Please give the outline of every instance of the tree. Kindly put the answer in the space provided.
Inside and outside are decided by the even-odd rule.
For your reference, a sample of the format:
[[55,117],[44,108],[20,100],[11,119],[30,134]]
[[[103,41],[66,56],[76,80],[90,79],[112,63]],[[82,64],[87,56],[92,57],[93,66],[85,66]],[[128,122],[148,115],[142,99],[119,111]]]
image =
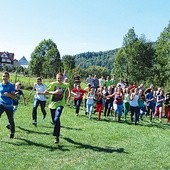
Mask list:
[[74,83],[73,81],[74,75],[75,64],[75,60],[73,56],[69,55],[65,55],[63,56],[62,57],[62,63],[64,70],[67,70],[67,75],[69,79],[69,82],[71,86],[72,87]]
[[32,74],[36,75],[37,76],[41,76],[48,77],[46,76],[52,77],[56,72],[60,70],[61,62],[59,51],[58,52],[57,46],[51,39],[45,40],[45,39],[41,41],[35,48],[31,55],[31,59],[30,61],[29,68]]
[[69,55],[64,55],[63,57],[62,55],[62,60],[63,66],[65,70],[71,70],[75,68],[75,60],[73,56]]
[[117,53],[114,59],[114,63],[112,72],[115,76],[116,74],[115,79],[119,80],[119,79],[124,77],[128,77],[128,71],[127,66],[128,68],[128,62],[125,51],[124,52],[124,48],[120,48]]
[[156,70],[156,81],[158,82],[159,86],[164,86],[167,81],[168,79],[169,81],[170,73],[170,20],[168,26],[164,28],[164,30],[160,35],[156,43],[156,66],[155,64]]
[[134,27],[130,28],[132,29],[129,29],[128,33],[124,36],[123,41],[123,45],[121,46],[126,47],[132,44],[139,39],[138,38],[138,37],[135,32]]
[[134,28],[131,28],[125,36],[123,41],[123,45],[121,49],[119,49],[119,50],[115,57],[113,71],[116,77],[123,78],[127,78],[129,81],[138,82],[147,80],[148,77],[152,76],[152,70],[154,62],[154,49],[152,45],[152,43],[146,41],[146,40],[142,34],[142,38],[138,38],[138,37],[135,33]]
[[45,62],[43,64],[43,68],[46,68],[43,70],[47,70],[43,72],[44,76],[46,73],[46,77],[51,77],[55,78],[56,74],[56,73],[61,72],[61,61],[59,52],[57,48],[56,47],[52,47],[52,48],[48,50],[45,56]]
[[93,75],[92,74],[97,76],[99,78],[103,75],[105,77],[109,75],[110,75],[108,69],[104,67],[96,66],[90,66],[90,67],[86,69],[87,76],[86,77],[89,75]]

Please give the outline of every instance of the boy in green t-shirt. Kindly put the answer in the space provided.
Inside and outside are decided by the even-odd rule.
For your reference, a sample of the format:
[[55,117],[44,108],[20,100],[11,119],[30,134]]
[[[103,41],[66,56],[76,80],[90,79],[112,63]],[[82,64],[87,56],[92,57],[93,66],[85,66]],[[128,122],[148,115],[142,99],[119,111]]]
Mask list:
[[60,117],[65,104],[65,95],[67,88],[69,91],[69,96],[67,97],[71,97],[70,96],[69,84],[67,83],[62,83],[63,75],[62,73],[58,73],[56,76],[56,82],[53,82],[48,86],[46,91],[45,92],[46,95],[51,94],[50,103],[49,101],[49,106],[51,114],[52,121],[54,124],[53,136],[55,136],[55,142],[56,144],[59,143],[60,129]]

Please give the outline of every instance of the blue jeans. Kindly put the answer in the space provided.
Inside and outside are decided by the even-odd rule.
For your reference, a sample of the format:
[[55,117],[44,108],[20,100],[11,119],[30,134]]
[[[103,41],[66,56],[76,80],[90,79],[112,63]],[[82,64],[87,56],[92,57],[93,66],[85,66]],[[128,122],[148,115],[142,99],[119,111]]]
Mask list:
[[9,110],[7,109],[2,105],[0,105],[0,118],[3,112],[6,112],[7,117],[11,128],[10,127],[11,133],[15,133],[15,125],[14,118],[14,114],[13,110]]
[[115,111],[118,115],[119,119],[122,115],[123,104],[119,104],[121,105],[117,104],[117,109]]
[[82,100],[83,99],[78,99],[80,100],[74,100],[74,103],[76,110],[77,115],[79,112],[80,107]]
[[87,104],[86,109],[87,113],[89,113],[89,119],[91,119],[92,115],[93,105],[95,104]]
[[105,102],[105,103],[104,107],[105,105],[104,111],[104,115],[105,117],[110,115],[111,107],[112,107],[112,103],[108,102]]
[[43,113],[44,117],[45,117],[47,113],[46,112],[45,108],[46,104],[46,101],[41,101],[37,99],[36,100],[35,98],[34,103],[32,114],[32,118],[36,123],[37,121],[37,109],[39,105],[40,105],[42,113]]
[[60,135],[60,127],[61,129],[60,122],[60,118],[62,111],[64,107],[63,106],[59,106],[55,109],[50,109],[52,121],[54,124],[53,136],[59,137]]

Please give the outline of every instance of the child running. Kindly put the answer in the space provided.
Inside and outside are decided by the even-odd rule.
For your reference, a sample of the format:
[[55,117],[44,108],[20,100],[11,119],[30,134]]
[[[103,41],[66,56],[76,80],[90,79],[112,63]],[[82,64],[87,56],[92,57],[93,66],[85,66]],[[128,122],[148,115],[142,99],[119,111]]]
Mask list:
[[103,98],[102,87],[98,88],[98,89],[95,96],[96,104],[96,111],[98,114],[98,120],[101,120],[101,113],[103,109]]
[[92,119],[92,112],[94,104],[95,92],[94,93],[95,89],[93,88],[91,88],[88,94],[87,99],[86,105],[87,109],[86,111],[89,115],[89,119]]

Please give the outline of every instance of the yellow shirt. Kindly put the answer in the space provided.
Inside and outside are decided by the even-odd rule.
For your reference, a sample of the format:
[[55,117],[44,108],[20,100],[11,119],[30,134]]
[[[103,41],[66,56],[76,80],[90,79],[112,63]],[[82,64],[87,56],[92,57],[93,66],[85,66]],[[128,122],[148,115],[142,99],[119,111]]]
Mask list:
[[53,82],[47,87],[47,91],[54,91],[58,90],[59,92],[55,94],[52,95],[50,99],[49,106],[47,106],[51,109],[55,109],[59,106],[63,106],[64,108],[65,102],[65,93],[68,87],[69,87],[69,83],[65,83],[59,84],[57,82]]

